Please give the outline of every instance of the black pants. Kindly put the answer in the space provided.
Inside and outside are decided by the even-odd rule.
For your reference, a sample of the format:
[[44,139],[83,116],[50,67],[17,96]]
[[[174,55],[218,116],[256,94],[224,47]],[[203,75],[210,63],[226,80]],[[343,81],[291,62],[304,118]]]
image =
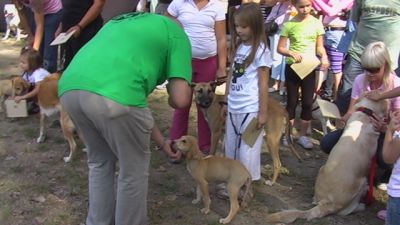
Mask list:
[[299,88],[301,88],[301,119],[309,122],[312,118],[312,109],[313,97],[315,89],[315,71],[313,71],[303,79],[300,78],[290,66],[291,65],[286,65],[285,73],[287,92],[287,106],[286,108],[289,114],[289,119],[295,119],[296,107],[298,103],[299,95]]
[[[339,140],[343,133],[343,129],[339,129],[329,133],[322,138],[320,142],[320,146],[321,150],[328,154],[330,153],[333,148]],[[376,154],[377,158],[377,163],[380,169],[391,169],[393,165],[390,165],[384,162],[382,150],[383,150],[383,145],[385,134],[386,133],[380,133],[379,138],[378,136],[377,150]]]

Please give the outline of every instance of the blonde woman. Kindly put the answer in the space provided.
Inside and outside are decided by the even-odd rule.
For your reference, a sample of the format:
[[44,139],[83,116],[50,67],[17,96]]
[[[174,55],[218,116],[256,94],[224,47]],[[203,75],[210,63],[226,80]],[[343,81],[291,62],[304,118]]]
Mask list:
[[[387,91],[400,86],[400,78],[395,75],[391,68],[391,62],[388,50],[383,42],[374,42],[367,45],[360,58],[364,72],[356,77],[352,89],[351,99],[348,111],[341,119],[344,124],[347,121],[351,115],[356,110],[354,106],[357,99],[365,95],[369,96],[371,91]],[[382,156],[382,150],[383,142],[387,126],[386,118],[380,118],[378,116],[370,117],[376,131],[380,133],[377,149],[378,166],[385,169],[390,169],[391,167],[384,162]],[[320,143],[321,150],[329,154],[334,145],[336,144],[343,132],[343,129],[339,129],[330,133],[323,137]],[[400,97],[390,99],[390,111],[393,112],[400,109]]]

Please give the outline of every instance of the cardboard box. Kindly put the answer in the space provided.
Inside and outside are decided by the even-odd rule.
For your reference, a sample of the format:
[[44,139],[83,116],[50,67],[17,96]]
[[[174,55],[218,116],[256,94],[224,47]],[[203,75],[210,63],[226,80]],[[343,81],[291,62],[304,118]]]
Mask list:
[[22,100],[18,103],[17,104],[14,100],[8,99],[9,100],[5,100],[6,113],[7,117],[26,117],[28,116],[27,109],[27,105],[26,100]]

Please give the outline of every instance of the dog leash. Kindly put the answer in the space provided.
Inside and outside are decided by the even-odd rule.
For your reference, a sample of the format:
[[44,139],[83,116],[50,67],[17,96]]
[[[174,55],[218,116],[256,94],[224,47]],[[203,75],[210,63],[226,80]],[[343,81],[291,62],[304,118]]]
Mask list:
[[[239,128],[239,131],[238,130],[235,125],[232,118],[232,113],[229,112],[229,117],[232,125],[234,129],[235,135],[236,133],[237,138],[239,138],[237,148],[235,150],[235,154],[234,159],[236,159],[236,153],[238,149],[240,150],[241,143],[242,139],[242,133],[239,132],[240,130]],[[249,115],[249,113],[247,113],[243,119],[243,121],[241,122],[240,129],[241,128],[247,119]]]
[[362,112],[367,115],[375,119],[376,120],[378,120],[373,113],[374,112],[370,109],[365,107],[360,107],[355,110],[357,111]]

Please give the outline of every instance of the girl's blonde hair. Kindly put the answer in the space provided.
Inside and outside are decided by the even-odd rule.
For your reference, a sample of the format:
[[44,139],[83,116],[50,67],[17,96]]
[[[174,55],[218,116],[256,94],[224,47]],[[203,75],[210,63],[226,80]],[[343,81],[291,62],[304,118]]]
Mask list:
[[[393,82],[390,78],[390,75],[392,71],[391,68],[391,61],[390,56],[388,50],[383,42],[379,41],[375,42],[373,42],[367,45],[362,54],[360,58],[362,67],[367,69],[378,68],[384,67],[384,72],[383,81],[384,89],[387,90],[393,88]],[[366,83],[365,86],[367,85]]]
[[252,34],[251,52],[244,62],[246,67],[250,65],[253,61],[255,57],[257,50],[261,43],[263,43],[265,48],[267,48],[267,41],[265,33],[264,23],[262,14],[259,5],[256,3],[251,2],[242,4],[239,8],[231,7],[229,13],[229,25],[231,33],[230,50],[230,59],[232,63],[238,47],[242,42],[238,36],[236,32],[235,25],[235,18],[245,25],[250,27]]

